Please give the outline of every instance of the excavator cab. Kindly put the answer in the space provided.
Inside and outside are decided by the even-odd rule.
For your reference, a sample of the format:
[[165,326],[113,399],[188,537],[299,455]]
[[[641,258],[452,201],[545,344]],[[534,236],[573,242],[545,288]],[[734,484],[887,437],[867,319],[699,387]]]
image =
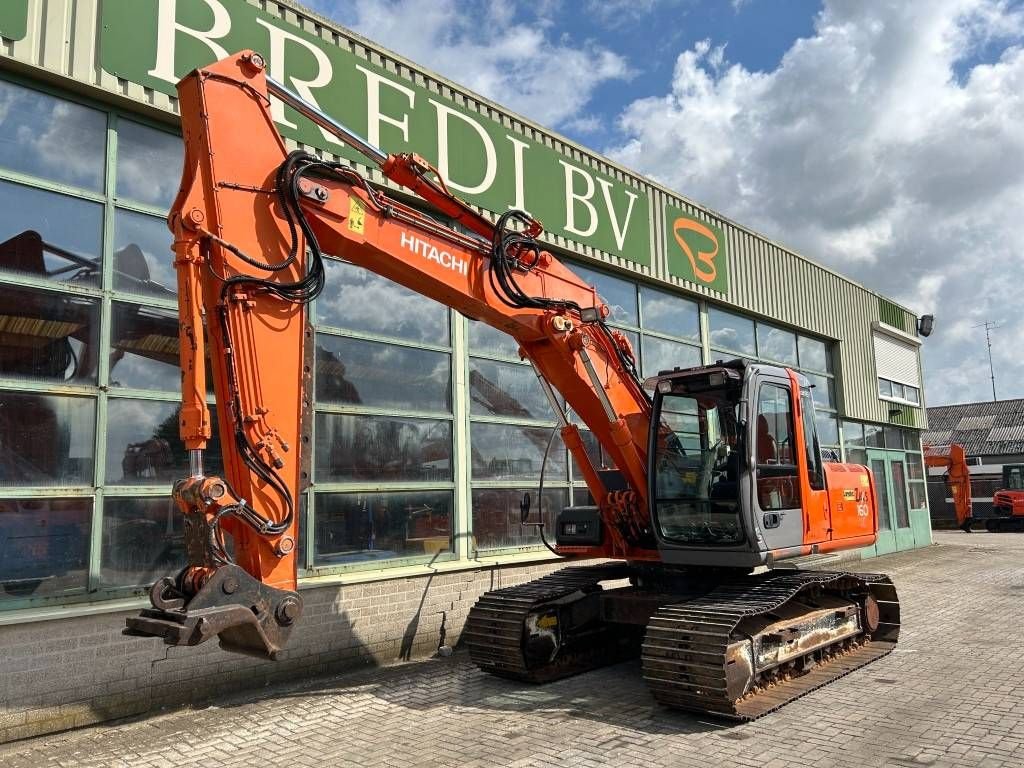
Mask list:
[[772,564],[775,560],[827,550],[843,538],[873,538],[875,518],[873,482],[868,469],[844,465],[840,472],[823,463],[815,426],[813,403],[807,380],[786,368],[736,361],[662,373],[647,384],[655,390],[649,452],[651,468],[649,494],[654,532],[662,559],[671,564],[747,568]]

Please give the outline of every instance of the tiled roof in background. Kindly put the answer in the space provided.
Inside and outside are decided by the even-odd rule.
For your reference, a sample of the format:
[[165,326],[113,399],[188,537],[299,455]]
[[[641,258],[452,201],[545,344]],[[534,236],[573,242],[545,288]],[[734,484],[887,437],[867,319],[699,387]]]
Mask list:
[[962,445],[968,455],[977,456],[1024,453],[1024,399],[1013,399],[931,407],[927,408],[929,429],[922,437],[924,443],[938,446],[956,443]]

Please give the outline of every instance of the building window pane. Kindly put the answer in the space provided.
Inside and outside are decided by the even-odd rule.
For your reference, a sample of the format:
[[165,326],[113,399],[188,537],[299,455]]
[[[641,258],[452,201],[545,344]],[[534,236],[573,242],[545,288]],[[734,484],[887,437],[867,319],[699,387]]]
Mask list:
[[631,282],[576,264],[569,264],[569,268],[585,282],[595,287],[601,300],[609,306],[610,314],[606,321],[614,324],[639,325],[636,286]]
[[73,590],[85,590],[87,578],[92,510],[92,500],[87,498],[44,498],[28,499],[0,498],[0,600],[58,595]]
[[0,269],[54,280],[98,287],[101,272],[100,265],[103,208],[101,204],[0,180]]
[[701,365],[701,352],[699,348],[681,343],[644,335],[642,342],[643,346],[642,357],[642,375],[646,377],[656,375],[661,371],[670,370],[676,367],[687,368]]
[[[863,449],[847,449],[846,454],[846,463],[857,464],[864,466],[867,466],[867,452]],[[876,483],[881,482],[877,477],[876,479]]]
[[801,368],[824,372],[831,372],[831,366],[826,343],[818,340],[800,336],[798,340],[799,354],[799,364]]
[[177,294],[177,287],[173,253],[171,249],[173,239],[165,221],[161,218],[118,209],[115,214],[114,271],[114,287],[122,291],[149,295],[174,300]]
[[452,477],[452,422],[439,420],[317,413],[316,420],[315,472],[317,482],[335,482],[377,480],[408,481],[450,481]]
[[884,426],[884,447],[891,450],[903,450],[902,432],[898,427],[890,426]]
[[470,321],[468,325],[469,351],[473,354],[519,359],[519,344],[513,337],[480,321]]
[[699,308],[697,303],[665,292],[645,287],[640,287],[640,296],[643,318],[643,328],[699,342],[700,336]]
[[792,332],[760,322],[757,325],[757,343],[758,355],[762,358],[782,363],[791,366],[796,366],[798,362],[797,357],[797,347],[796,336]]
[[884,448],[885,444],[883,434],[882,427],[877,425],[864,424],[865,438],[865,445],[869,448]]
[[[520,480],[533,481],[538,479],[545,452],[553,430],[547,427],[525,427],[501,424],[473,423],[471,427],[472,474],[474,480]],[[544,478],[549,482],[557,482],[566,480],[566,452],[560,436],[556,431],[548,455]]]
[[903,446],[905,450],[915,452],[921,452],[921,435],[922,433],[915,430],[903,430]]
[[370,333],[443,346],[450,345],[450,333],[447,307],[417,293],[355,265],[333,259],[325,259],[327,289],[316,300],[317,317],[320,323],[352,331]]
[[318,334],[316,354],[316,398],[319,403],[348,403],[374,407],[451,412],[451,367],[449,354],[370,341]]
[[98,300],[41,290],[11,286],[0,286],[0,376],[74,383],[95,383],[97,379],[99,309]]
[[117,165],[116,174],[116,193],[119,199],[128,199],[166,209],[170,207],[178,190],[182,172],[184,149],[182,139],[178,136],[122,119],[118,123]]
[[178,328],[178,314],[171,310],[114,301],[112,305],[112,328],[110,370],[110,386],[153,390],[175,391],[179,388],[180,370]]
[[904,385],[903,392],[904,399],[916,405],[920,403],[920,396],[918,388],[908,385]]
[[708,312],[710,340],[711,346],[724,349],[751,357],[756,356],[754,321],[710,306]]
[[532,367],[471,358],[469,374],[471,415],[489,415],[514,417],[522,419],[554,419],[554,414]]
[[908,477],[912,480],[924,480],[925,478],[921,455],[912,453],[907,455],[907,467]]
[[95,399],[8,392],[0,392],[0,486],[92,486],[95,445]]
[[106,113],[8,82],[0,81],[0,166],[18,172],[99,192],[103,191],[107,118]]
[[912,509],[923,509],[927,508],[927,494],[925,482],[911,482],[909,486],[910,494],[910,505]]
[[803,373],[812,385],[811,391],[814,402],[817,407],[829,409],[835,409],[835,402],[833,390],[834,383],[833,379],[815,374]]
[[126,587],[147,586],[163,576],[181,569],[185,563],[183,528],[184,518],[169,495],[151,498],[129,498],[107,497],[104,503],[102,552],[101,557],[101,580],[105,586]]
[[848,448],[861,447],[865,446],[864,437],[864,428],[862,423],[844,421],[842,424],[843,442]]
[[839,435],[837,422],[833,415],[822,413],[817,413],[815,418],[816,422],[816,427],[820,444],[824,446],[834,446],[839,444]]
[[[111,398],[108,403],[105,479],[106,483],[114,485],[163,485],[188,476],[188,454],[179,435],[180,402]],[[222,460],[218,437],[215,411],[211,410],[213,439],[209,443],[204,456],[204,468],[207,474],[221,474]]]
[[879,395],[883,397],[892,397],[893,392],[892,389],[892,383],[885,379],[878,379]]
[[524,487],[515,489],[479,488],[473,489],[471,497],[474,551],[524,547],[541,546],[541,540],[536,526],[522,526],[521,521],[520,504],[525,493],[530,493],[531,501],[530,522],[544,521],[548,543],[553,543],[556,516],[566,505],[567,489],[545,489],[543,497],[538,500],[537,489]]
[[315,529],[315,564],[325,566],[406,557],[432,557],[452,552],[452,493],[447,491],[409,491],[373,493],[320,493],[316,495]]

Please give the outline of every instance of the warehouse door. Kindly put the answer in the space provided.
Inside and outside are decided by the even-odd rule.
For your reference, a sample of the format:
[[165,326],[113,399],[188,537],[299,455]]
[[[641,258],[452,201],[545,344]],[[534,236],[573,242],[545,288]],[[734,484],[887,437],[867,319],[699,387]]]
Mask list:
[[867,450],[868,461],[874,475],[878,496],[879,530],[875,553],[879,554],[912,548],[914,544],[914,536],[910,520],[906,460],[903,453],[880,450]]

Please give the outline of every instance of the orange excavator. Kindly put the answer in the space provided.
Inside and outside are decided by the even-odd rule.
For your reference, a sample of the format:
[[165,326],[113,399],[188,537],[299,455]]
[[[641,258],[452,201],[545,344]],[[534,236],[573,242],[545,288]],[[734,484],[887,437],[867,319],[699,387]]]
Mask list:
[[[808,380],[790,369],[735,360],[668,371],[641,382],[627,337],[605,325],[609,311],[596,292],[540,245],[541,224],[522,211],[508,210],[493,222],[450,193],[435,168],[416,154],[385,154],[268,76],[261,55],[246,51],[189,74],[178,85],[186,150],[182,185],[169,216],[178,280],[183,401],[180,429],[191,459],[191,475],[175,484],[173,494],[185,519],[187,567],[153,584],[150,608],[128,619],[127,634],[160,637],[172,645],[196,645],[218,636],[224,649],[275,658],[301,621],[302,599],[296,588],[297,498],[310,479],[313,347],[306,306],[324,287],[323,252],[348,260],[513,336],[534,369],[595,504],[567,507],[558,514],[550,545],[563,557],[601,562],[571,566],[524,585],[485,593],[471,610],[461,636],[477,666],[500,676],[541,683],[638,655],[654,698],[675,707],[740,719],[752,719],[890,652],[898,638],[900,617],[897,593],[888,576],[773,567],[793,557],[862,547],[875,541],[878,524],[875,481],[866,467],[822,462]],[[430,204],[446,221],[426,216],[347,166],[286,148],[270,116],[271,95],[363,154],[387,179]],[[212,432],[204,385],[208,360],[212,370],[224,457],[223,477],[203,474],[203,453]],[[556,391],[601,444],[612,468],[594,466]],[[367,304],[364,312],[388,312]]]
[[970,534],[973,521],[972,491],[969,468],[963,447],[958,444],[951,444],[945,452],[929,445],[924,445],[924,455],[926,466],[946,469],[945,480],[954,504],[958,527]]

